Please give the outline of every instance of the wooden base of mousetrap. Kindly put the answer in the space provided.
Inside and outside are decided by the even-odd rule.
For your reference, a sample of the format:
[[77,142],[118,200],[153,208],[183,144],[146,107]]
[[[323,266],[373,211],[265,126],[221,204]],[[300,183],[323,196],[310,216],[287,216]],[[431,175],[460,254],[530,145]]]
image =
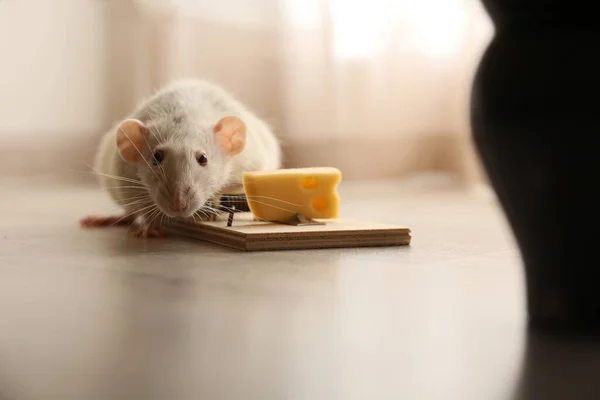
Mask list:
[[191,222],[185,221],[172,221],[163,228],[168,234],[201,240],[243,251],[263,251],[360,247],[402,246],[409,245],[411,240],[411,229],[386,224],[342,219],[319,221],[315,224],[301,219],[295,223],[274,223],[255,221],[251,212],[236,213],[232,226],[227,226],[227,217],[222,221]]

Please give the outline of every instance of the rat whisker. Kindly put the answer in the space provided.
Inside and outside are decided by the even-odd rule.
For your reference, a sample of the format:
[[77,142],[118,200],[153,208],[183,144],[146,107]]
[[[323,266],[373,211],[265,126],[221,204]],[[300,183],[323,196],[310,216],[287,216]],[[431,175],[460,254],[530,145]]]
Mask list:
[[125,198],[140,197],[144,196],[145,197],[150,198],[150,193],[146,190],[137,190],[125,189],[122,194],[123,194]]
[[197,215],[201,218],[201,221],[203,221],[205,217],[207,220],[210,219],[209,215],[204,212],[205,211],[201,209],[197,211],[196,214]]
[[126,237],[130,232],[131,228],[142,223],[145,216],[152,212],[157,206],[150,202],[149,206],[141,207],[137,208],[125,217],[135,215],[134,221],[130,224],[125,232]]
[[210,214],[218,216],[221,212],[217,209],[208,205],[204,205],[200,210],[206,213],[210,213]]
[[[221,207],[229,212],[234,212],[239,211],[232,208],[225,206],[221,206]],[[254,215],[253,216],[254,218],[259,221],[264,222],[271,222],[261,218]],[[223,221],[224,219],[224,214],[223,216]]]
[[154,169],[146,159],[142,153],[139,149],[131,139],[127,133],[120,127],[119,126],[119,130],[128,138],[130,142],[147,165],[148,167],[153,173],[156,177],[157,179],[161,179],[159,177],[154,170]]
[[212,208],[207,206],[208,207],[205,207],[206,212],[210,213],[212,215],[217,218],[222,219],[224,215],[225,215],[223,211]]
[[102,173],[98,171],[92,170],[89,171],[76,169],[68,169],[74,172],[76,172],[90,174],[101,176],[130,183],[143,185],[144,184],[140,181],[129,178],[118,176]]
[[217,218],[220,218],[224,216],[225,214],[221,211],[209,210],[205,211],[211,214],[209,215],[212,215]]
[[150,205],[152,206],[146,207],[143,209],[149,208],[151,208],[138,216],[142,221],[143,224],[146,224],[146,221],[149,215],[150,215],[158,209],[158,207],[154,205]]
[[296,212],[293,210],[288,209],[275,206],[271,204],[258,201],[254,200],[251,200],[252,202],[270,207],[284,211],[294,213]]
[[142,211],[150,207],[151,206],[156,206],[153,202],[149,201],[141,200],[137,201],[132,201],[130,205],[127,206],[131,207],[135,207],[137,210],[138,211]]
[[151,200],[150,195],[149,193],[141,192],[143,193],[138,192],[135,192],[131,193],[127,193],[123,200],[143,199],[147,199],[149,201]]
[[208,204],[206,204],[201,208],[199,209],[202,210],[208,210],[219,211],[218,209]]
[[196,210],[193,215],[199,218],[202,218],[202,216],[206,216],[206,215],[201,207],[200,209]]
[[160,227],[163,228],[164,226],[168,226],[172,219],[170,216],[164,213],[162,213],[160,224]]
[[256,177],[252,179],[252,181],[243,183],[245,186],[250,185],[255,185],[255,184],[270,180],[272,178],[268,177]]
[[137,182],[139,183],[134,184],[120,183],[116,183],[116,186],[105,186],[105,188],[112,188],[119,189],[123,188],[130,189],[148,189],[147,185]]
[[151,196],[151,192],[148,187],[138,187],[116,186],[112,187],[110,186],[105,186],[102,188],[107,189],[115,189],[117,190],[124,195],[134,195],[138,196],[143,195],[150,197]]
[[150,208],[150,210],[148,210],[141,214],[138,214],[136,219],[128,228],[125,233],[127,235],[129,234],[132,227],[136,225],[141,225],[143,228],[146,223],[147,216],[154,212],[158,207],[157,206],[153,204],[149,206],[137,211],[138,213],[148,208]]
[[151,208],[150,209],[139,216],[142,222],[141,223],[142,226],[146,226],[146,227],[150,225],[148,219],[158,211],[158,207],[154,205],[151,206],[147,208]]
[[151,205],[141,209],[137,209],[134,211],[126,214],[121,217],[111,224],[108,226],[113,226],[117,224],[123,220],[133,215],[138,213],[138,212],[148,208],[152,206]]
[[143,218],[146,214],[147,213],[152,211],[155,209],[158,209],[158,206],[154,203],[150,201],[148,202],[148,206],[144,206],[143,208],[138,208],[138,211],[141,211],[151,208],[151,210],[147,211],[143,214],[138,215]]
[[151,200],[150,194],[144,191],[145,192],[142,192],[122,193],[126,196],[122,199],[125,201],[137,199],[144,199],[148,201],[152,201]]
[[149,226],[151,226],[154,221],[162,214],[161,210],[157,208],[156,211],[155,215],[154,213],[153,216],[148,223]]
[[268,200],[272,200],[290,205],[299,207],[303,207],[302,206],[301,204],[297,204],[286,201],[272,197],[266,196],[251,195],[251,196],[246,195],[247,198],[250,199],[256,198],[261,199]]
[[125,236],[129,235],[131,228],[139,224],[136,218],[128,227],[125,232]]
[[[155,120],[155,116],[153,116],[148,105],[144,105],[144,107],[151,121],[154,120]],[[158,132],[158,136],[154,134],[155,133],[151,131],[151,132],[155,137],[161,141],[164,141],[164,139],[161,133],[157,127],[156,129],[157,134]]]
[[151,227],[153,218],[159,213],[158,209],[154,208],[149,213],[146,219],[145,224],[146,227],[149,228]]
[[141,194],[133,194],[120,200],[118,203],[123,206],[124,206],[130,202],[140,202],[144,201],[148,202],[152,202],[148,194],[143,193]]
[[191,216],[193,220],[194,223],[197,224],[199,223],[198,219],[197,212],[191,215]]
[[204,215],[206,215],[209,220],[215,220],[215,217],[219,217],[219,214],[215,212],[208,207],[205,207],[201,210]]
[[149,199],[145,198],[142,198],[138,199],[126,199],[129,201],[126,203],[121,204],[122,207],[129,208],[133,206],[143,206],[147,204],[152,204],[152,203]]
[[[157,167],[161,173],[162,176],[165,181],[166,179],[166,173],[163,166],[159,163],[158,162]],[[149,148],[151,147],[146,138],[144,138]]]
[[139,184],[144,186],[147,187],[144,183],[139,180],[137,180],[120,176],[112,175],[103,173],[96,171],[80,171],[83,172],[90,173],[101,176],[117,180],[131,183],[135,184]]
[[[150,132],[158,142],[165,142],[165,139],[156,126],[154,130],[151,127],[149,128]],[[158,168],[159,169],[161,174],[165,180],[167,179],[167,175],[164,168],[161,164],[157,164]],[[149,117],[151,122],[154,118],[151,113],[147,106],[143,106],[146,108],[146,112],[148,113],[148,117]],[[144,140],[148,146],[149,149],[150,147],[150,143],[148,143],[148,139],[144,136]]]
[[197,221],[197,217],[199,217],[198,212],[198,211],[194,212],[189,218],[189,219],[193,220],[194,224],[195,223],[199,222]]
[[[161,137],[159,140],[159,138],[152,129],[153,128],[149,127],[149,130],[156,140],[160,142],[164,142],[164,141]],[[157,164],[158,169],[160,170],[162,175],[165,180],[166,178],[166,174],[162,165],[161,164]],[[144,140],[149,149],[152,147],[145,136],[144,137]],[[151,120],[152,120],[152,118],[151,114],[148,109],[147,111],[148,113]]]
[[143,191],[147,191],[147,188],[143,186],[137,185],[138,186],[132,185],[130,186],[106,186],[103,188],[108,189],[127,189]]

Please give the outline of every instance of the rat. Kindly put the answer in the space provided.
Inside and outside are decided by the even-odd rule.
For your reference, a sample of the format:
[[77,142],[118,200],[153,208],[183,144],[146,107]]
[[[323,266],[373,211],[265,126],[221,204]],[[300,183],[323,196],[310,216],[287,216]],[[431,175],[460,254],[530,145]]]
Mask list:
[[196,218],[208,202],[218,202],[219,194],[242,188],[242,172],[275,170],[281,167],[282,153],[280,143],[270,126],[223,88],[216,84],[198,79],[183,79],[169,83],[141,102],[134,111],[103,135],[93,165],[102,185],[114,202],[123,208],[124,214],[116,216],[89,216],[80,221],[83,227],[126,225],[136,225],[135,237],[161,237],[160,226],[164,218]]

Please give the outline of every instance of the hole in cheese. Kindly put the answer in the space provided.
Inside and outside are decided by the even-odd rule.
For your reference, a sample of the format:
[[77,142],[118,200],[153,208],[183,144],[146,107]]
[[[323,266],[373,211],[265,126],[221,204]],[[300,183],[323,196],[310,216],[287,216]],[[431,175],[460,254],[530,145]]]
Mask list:
[[312,189],[316,187],[318,182],[316,178],[312,176],[306,176],[301,179],[301,184],[303,188],[308,189]]
[[314,209],[319,212],[322,212],[327,209],[328,205],[328,201],[326,197],[322,196],[318,196],[313,199],[312,204]]

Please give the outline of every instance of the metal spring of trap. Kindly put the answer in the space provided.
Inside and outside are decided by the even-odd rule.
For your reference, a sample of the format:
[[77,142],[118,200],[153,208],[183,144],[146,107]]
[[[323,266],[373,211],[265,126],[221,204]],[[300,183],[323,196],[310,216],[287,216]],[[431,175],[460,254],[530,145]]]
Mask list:
[[[234,195],[224,195],[220,197],[218,206],[215,208],[212,202],[207,203],[207,206],[213,209],[228,213],[227,228],[232,226],[235,213],[244,212],[249,212],[251,211],[245,194],[236,194]],[[297,226],[316,225],[325,225],[325,223],[320,221],[315,221],[300,214],[295,214],[293,218],[287,221],[277,221],[278,223]]]
[[234,214],[241,212],[250,212],[250,208],[245,194],[232,194],[228,195],[222,195],[219,199],[219,204],[215,208],[214,203],[210,202],[207,203],[207,207],[228,213],[227,227],[231,227],[233,222]]

